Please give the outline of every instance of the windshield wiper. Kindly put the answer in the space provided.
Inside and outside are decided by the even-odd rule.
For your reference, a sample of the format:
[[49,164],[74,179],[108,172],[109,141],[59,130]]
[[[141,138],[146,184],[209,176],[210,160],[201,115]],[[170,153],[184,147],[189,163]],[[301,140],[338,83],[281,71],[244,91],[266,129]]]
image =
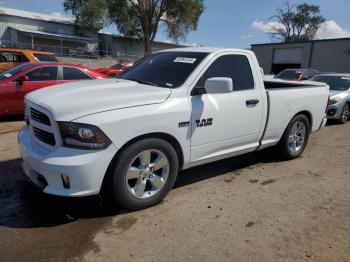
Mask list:
[[136,78],[128,78],[130,79],[125,79],[127,80],[134,81],[138,83],[148,85],[155,86],[159,87],[157,86],[159,85],[153,82],[143,80]]

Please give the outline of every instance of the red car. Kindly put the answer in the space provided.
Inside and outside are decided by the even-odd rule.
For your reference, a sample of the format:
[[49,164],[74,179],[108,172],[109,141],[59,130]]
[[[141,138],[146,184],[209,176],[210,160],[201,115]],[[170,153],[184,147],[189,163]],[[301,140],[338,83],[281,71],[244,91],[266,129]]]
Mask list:
[[120,63],[113,66],[109,68],[99,68],[95,70],[95,71],[108,76],[111,77],[115,77],[117,76],[128,68],[132,66],[134,64],[130,63],[123,63],[125,64]]
[[24,96],[30,92],[45,87],[62,83],[80,80],[98,79],[107,78],[106,76],[96,72],[81,65],[76,65],[52,62],[47,62],[43,63],[28,63],[19,65],[0,74],[0,116],[16,114],[23,114],[24,110]]
[[283,80],[300,81],[307,80],[314,76],[319,74],[320,73],[318,70],[312,69],[285,69],[275,76],[275,78],[281,79]]

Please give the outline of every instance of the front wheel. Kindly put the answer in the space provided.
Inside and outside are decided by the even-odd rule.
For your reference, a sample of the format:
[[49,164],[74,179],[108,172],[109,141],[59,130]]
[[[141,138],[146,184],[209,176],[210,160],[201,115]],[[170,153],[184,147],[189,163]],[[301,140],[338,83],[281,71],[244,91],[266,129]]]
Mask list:
[[175,149],[167,142],[163,140],[155,138],[150,138],[136,142],[128,147],[120,154],[112,168],[109,179],[109,191],[112,197],[116,202],[129,209],[136,210],[142,209],[156,204],[164,198],[174,185],[177,176],[178,168],[178,159]]
[[304,115],[296,115],[291,121],[288,125],[278,145],[279,148],[282,155],[285,159],[294,159],[300,156],[304,150],[307,144],[310,132],[310,124],[308,118]]
[[342,109],[342,111],[339,121],[338,119],[339,123],[344,124],[348,121],[349,117],[349,110],[350,112],[349,104],[345,104]]

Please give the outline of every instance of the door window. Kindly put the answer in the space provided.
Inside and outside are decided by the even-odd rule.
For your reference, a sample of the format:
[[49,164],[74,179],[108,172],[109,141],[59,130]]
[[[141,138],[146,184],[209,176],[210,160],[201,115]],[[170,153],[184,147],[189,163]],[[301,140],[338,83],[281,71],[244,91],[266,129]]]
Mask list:
[[48,67],[41,67],[33,70],[26,74],[29,78],[29,81],[50,81],[57,80],[57,75],[58,67],[55,67],[52,66]]
[[86,73],[81,70],[77,68],[69,67],[64,67],[63,70],[63,79],[66,80],[78,80],[91,79],[91,77],[86,74]]
[[29,61],[23,54],[15,52],[1,52],[0,55],[0,62],[27,62]]
[[236,91],[249,90],[254,89],[254,80],[249,62],[246,56],[242,55],[225,55],[220,57],[214,61],[203,75],[195,87],[204,87],[205,81],[210,78],[217,77],[227,77],[232,79],[233,83],[233,90]]

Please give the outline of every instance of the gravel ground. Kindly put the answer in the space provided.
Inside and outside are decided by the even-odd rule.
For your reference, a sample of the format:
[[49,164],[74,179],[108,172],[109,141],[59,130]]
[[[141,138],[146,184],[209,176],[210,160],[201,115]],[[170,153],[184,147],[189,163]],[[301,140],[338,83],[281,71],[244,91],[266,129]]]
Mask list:
[[13,118],[5,117],[7,118],[2,117],[1,119],[0,117],[0,135],[3,134],[14,132],[16,132],[18,131],[20,127],[24,125],[23,117],[19,117]]
[[348,134],[350,123],[343,125],[329,125],[321,131],[312,135],[306,150],[300,159],[286,162],[281,162],[269,151],[250,154],[187,170],[180,174],[176,186],[161,204],[143,211],[129,212],[121,208],[101,205],[98,198],[66,199],[48,196],[34,190],[24,179],[20,170],[20,164],[16,141],[16,132],[11,132],[23,123],[19,121],[0,123],[0,257],[2,261],[190,261],[350,261],[350,167],[350,138]]

